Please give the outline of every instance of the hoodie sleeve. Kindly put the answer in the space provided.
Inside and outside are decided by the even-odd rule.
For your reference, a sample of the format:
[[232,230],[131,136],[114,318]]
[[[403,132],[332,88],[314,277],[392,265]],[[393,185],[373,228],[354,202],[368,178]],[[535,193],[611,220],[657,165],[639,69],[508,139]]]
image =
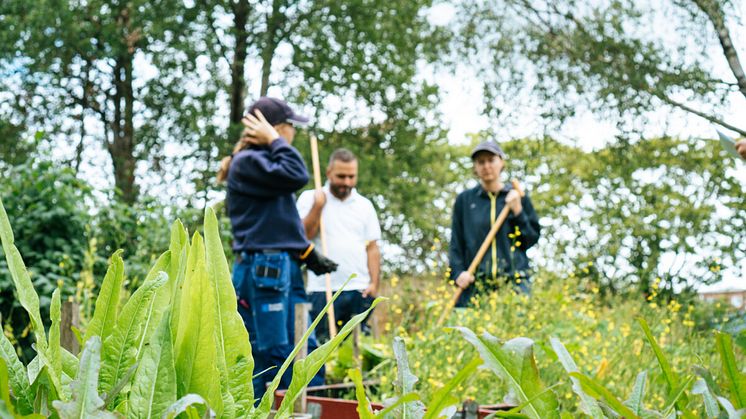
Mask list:
[[299,152],[288,144],[286,140],[281,137],[272,142],[268,148],[261,150],[253,149],[237,154],[234,158],[229,171],[229,186],[241,193],[259,196],[276,196],[294,192],[302,188],[310,179],[304,162]]

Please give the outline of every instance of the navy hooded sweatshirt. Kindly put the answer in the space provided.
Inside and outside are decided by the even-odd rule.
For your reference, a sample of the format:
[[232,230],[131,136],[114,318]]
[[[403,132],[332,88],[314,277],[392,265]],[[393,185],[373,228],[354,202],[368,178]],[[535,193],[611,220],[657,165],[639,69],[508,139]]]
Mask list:
[[283,250],[296,255],[306,249],[309,245],[302,222],[296,208],[294,193],[306,185],[309,179],[307,169],[299,152],[288,144],[282,136],[266,147],[254,147],[240,151],[233,156],[227,179],[227,211],[231,221],[234,237],[233,252],[271,250]]

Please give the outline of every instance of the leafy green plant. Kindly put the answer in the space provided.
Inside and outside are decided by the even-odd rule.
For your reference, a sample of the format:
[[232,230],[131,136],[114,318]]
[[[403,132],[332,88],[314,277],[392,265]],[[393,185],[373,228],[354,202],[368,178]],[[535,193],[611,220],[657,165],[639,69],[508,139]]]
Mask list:
[[[86,228],[92,221],[86,202],[92,198],[91,187],[84,181],[77,179],[72,169],[57,166],[46,161],[9,168],[3,171],[3,180],[0,184],[0,196],[3,196],[8,213],[13,217],[16,234],[24,240],[16,245],[30,267],[29,277],[34,287],[39,293],[39,309],[43,319],[48,319],[52,292],[60,286],[63,298],[72,295],[84,264],[84,256],[89,234]],[[35,354],[30,350],[34,337],[28,331],[29,320],[27,312],[13,294],[14,288],[9,267],[0,250],[0,314],[6,332],[12,335],[13,342],[17,348],[22,349],[20,356],[24,362],[29,362]]]
[[[215,214],[211,207],[205,210],[204,237],[196,232],[190,242],[179,220],[172,226],[169,250],[158,258],[142,283],[122,305],[121,299],[124,265],[119,251],[113,254],[88,328],[80,339],[84,349],[79,359],[60,346],[60,291],[53,292],[50,309],[51,325],[48,336],[43,326],[39,309],[39,300],[14,239],[8,218],[0,199],[0,238],[19,302],[30,316],[37,356],[25,367],[5,335],[0,335],[0,393],[3,397],[1,407],[11,414],[52,416],[64,419],[83,417],[200,417],[206,414],[221,417],[265,418],[269,416],[274,391],[279,383],[279,375],[256,408],[251,381],[253,366],[249,337],[237,310],[235,296]],[[292,413],[292,403],[313,375],[356,325],[362,321],[370,310],[355,317],[342,329],[337,337],[296,363],[291,384],[285,399],[275,417],[286,418]],[[298,347],[280,369],[280,376],[290,365]],[[310,333],[310,328],[299,345],[304,344]],[[312,327],[321,320],[319,315]]]

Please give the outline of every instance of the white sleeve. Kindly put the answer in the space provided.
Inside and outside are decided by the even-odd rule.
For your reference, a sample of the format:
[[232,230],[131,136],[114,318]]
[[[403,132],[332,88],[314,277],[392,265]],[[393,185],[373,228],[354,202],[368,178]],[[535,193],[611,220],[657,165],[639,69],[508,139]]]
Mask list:
[[314,196],[314,190],[307,190],[302,192],[297,200],[296,205],[297,210],[301,219],[305,218],[308,214],[313,206]]
[[366,211],[365,228],[365,240],[370,241],[381,240],[381,230],[379,222],[374,208],[372,203],[368,202],[368,211]]

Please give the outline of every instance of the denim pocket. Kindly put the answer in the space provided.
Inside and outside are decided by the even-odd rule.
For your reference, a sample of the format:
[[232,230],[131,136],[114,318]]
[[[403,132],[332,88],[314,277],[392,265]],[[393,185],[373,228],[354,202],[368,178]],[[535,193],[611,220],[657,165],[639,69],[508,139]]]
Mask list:
[[284,292],[288,290],[290,285],[290,262],[289,255],[285,252],[278,252],[276,253],[259,253],[255,254],[251,266],[251,273],[253,277],[255,286],[259,292],[266,291]]

